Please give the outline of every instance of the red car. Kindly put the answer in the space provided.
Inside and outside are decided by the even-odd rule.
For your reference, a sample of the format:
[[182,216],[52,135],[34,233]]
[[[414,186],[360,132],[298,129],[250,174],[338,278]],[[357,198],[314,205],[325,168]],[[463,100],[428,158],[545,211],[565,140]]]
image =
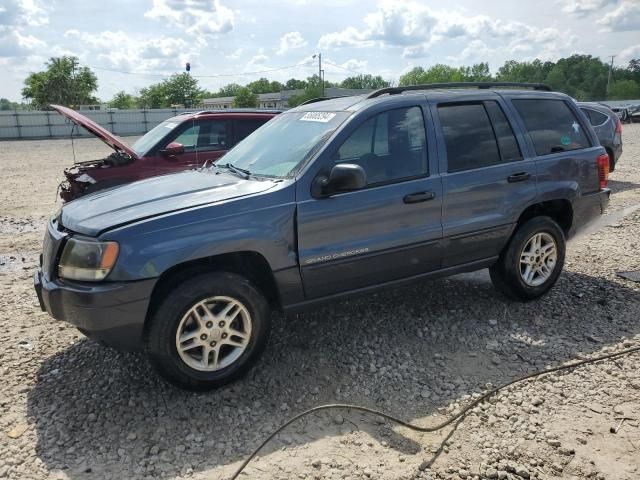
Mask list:
[[89,193],[153,176],[199,167],[215,162],[237,143],[279,113],[278,111],[252,110],[205,111],[184,113],[169,119],[161,123],[130,146],[121,139],[92,120],[65,106],[52,105],[50,106],[73,122],[89,131],[115,150],[107,158],[76,163],[72,167],[65,169],[66,180],[60,185],[60,196],[66,202]]

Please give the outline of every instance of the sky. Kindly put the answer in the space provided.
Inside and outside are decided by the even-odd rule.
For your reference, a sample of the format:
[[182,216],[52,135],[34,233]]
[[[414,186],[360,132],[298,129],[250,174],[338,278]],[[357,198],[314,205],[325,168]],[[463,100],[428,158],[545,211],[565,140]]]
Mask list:
[[121,89],[131,93],[172,74],[184,71],[185,63],[191,62],[191,74],[199,78],[201,87],[211,90],[232,82],[244,84],[262,77],[285,82],[289,78],[306,78],[319,70],[315,53],[321,53],[326,80],[336,81],[361,73],[369,73],[393,80],[416,66],[426,67],[439,63],[456,66],[488,61],[493,73],[507,60],[553,60],[576,53],[593,55],[606,60],[616,54],[615,65],[625,66],[631,58],[640,58],[640,0],[540,0],[534,1],[494,0],[451,0],[447,2],[426,0],[381,0],[377,1],[315,0],[110,0],[106,1],[66,0],[0,0],[0,96],[19,101],[24,80],[30,72],[42,70],[48,58],[63,55],[76,55],[83,66],[90,66],[98,77],[97,97],[106,101]]

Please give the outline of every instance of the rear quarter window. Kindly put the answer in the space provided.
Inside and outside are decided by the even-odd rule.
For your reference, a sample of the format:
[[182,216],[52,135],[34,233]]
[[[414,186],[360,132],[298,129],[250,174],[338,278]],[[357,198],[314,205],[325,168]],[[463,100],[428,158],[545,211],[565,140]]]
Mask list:
[[514,99],[512,102],[522,119],[534,145],[536,154],[540,156],[553,153],[587,148],[591,146],[587,135],[575,114],[564,100],[548,99]]
[[591,109],[585,108],[580,109],[583,111],[589,120],[592,126],[598,126],[603,124],[607,121],[608,117],[602,113]]

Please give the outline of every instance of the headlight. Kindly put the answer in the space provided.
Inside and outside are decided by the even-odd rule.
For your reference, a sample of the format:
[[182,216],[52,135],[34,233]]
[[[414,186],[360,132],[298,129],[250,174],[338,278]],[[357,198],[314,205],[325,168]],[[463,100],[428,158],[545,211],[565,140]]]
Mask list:
[[59,264],[59,276],[68,279],[86,281],[99,281],[104,279],[109,273],[115,264],[119,250],[118,242],[103,242],[70,238],[65,245]]

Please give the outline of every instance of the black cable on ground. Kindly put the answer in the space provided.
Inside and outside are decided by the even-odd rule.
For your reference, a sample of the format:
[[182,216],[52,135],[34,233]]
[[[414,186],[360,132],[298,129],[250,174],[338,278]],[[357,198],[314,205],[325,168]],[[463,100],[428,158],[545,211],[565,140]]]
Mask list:
[[357,405],[343,404],[330,404],[318,406],[307,410],[293,417],[283,424],[268,436],[243,462],[229,480],[236,480],[252,459],[279,433],[287,427],[298,420],[313,413],[325,410],[338,409],[343,409],[359,411],[382,417],[392,422],[416,431],[426,433],[434,432],[443,429],[457,420],[466,417],[473,408],[498,392],[514,384],[539,376],[563,370],[572,369],[581,366],[633,353],[640,352],[640,346],[603,355],[535,372],[513,380],[491,390],[474,400],[459,412],[440,424],[430,427],[423,427],[415,425],[380,411]]

